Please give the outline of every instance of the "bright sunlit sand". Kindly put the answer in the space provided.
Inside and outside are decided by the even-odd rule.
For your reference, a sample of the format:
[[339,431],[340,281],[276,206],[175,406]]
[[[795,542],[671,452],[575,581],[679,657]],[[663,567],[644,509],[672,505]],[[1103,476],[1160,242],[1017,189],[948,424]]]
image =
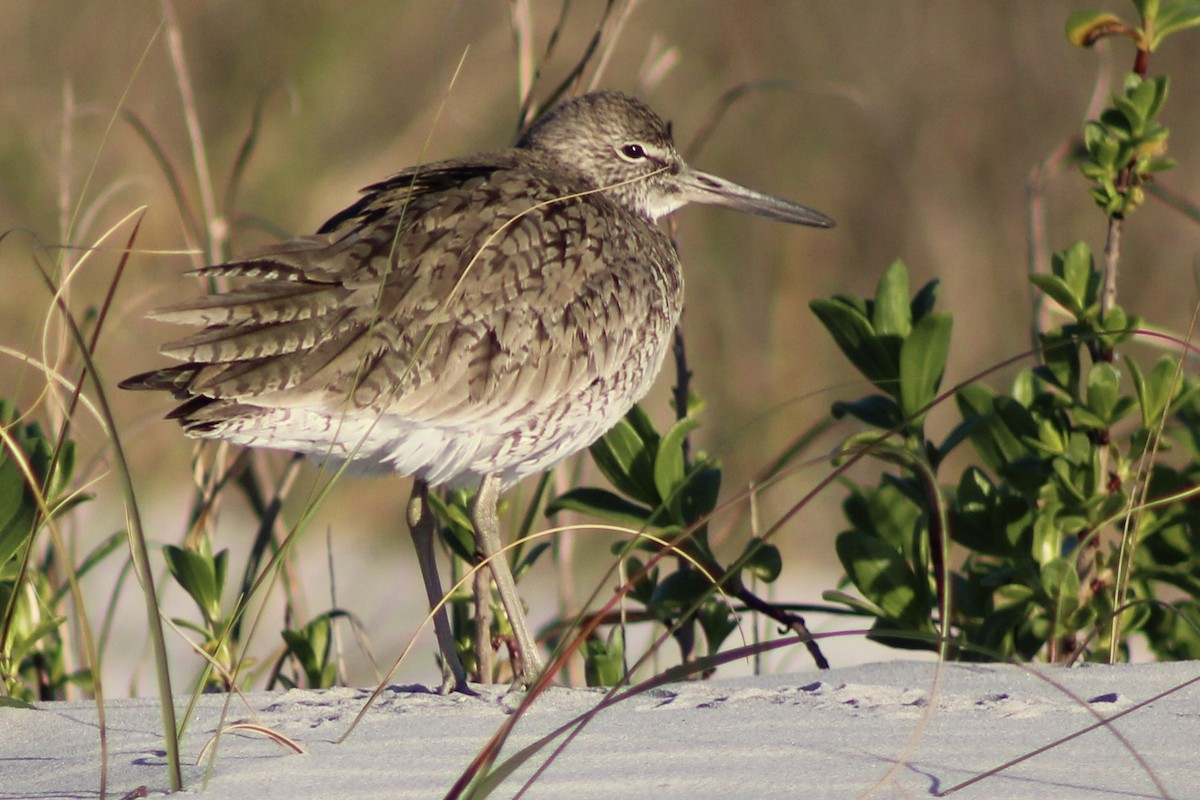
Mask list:
[[[828,671],[666,685],[635,696],[597,714],[556,757],[561,737],[544,745],[497,787],[493,797],[566,798],[803,798],[807,800],[933,796],[1076,733],[1077,737],[954,792],[949,797],[1027,800],[1031,798],[1194,798],[1200,778],[1194,747],[1200,740],[1200,666],[1196,662],[1026,670],[1006,665],[949,665],[891,662]],[[479,697],[436,695],[424,686],[395,686],[388,688],[344,742],[337,745],[368,697],[368,690],[346,689],[251,694],[231,702],[225,724],[254,723],[288,737],[305,752],[289,752],[260,733],[242,731],[222,735],[210,768],[196,759],[215,732],[225,697],[205,695],[183,739],[185,789],[221,798],[428,798],[445,796],[483,746],[516,708],[522,696],[497,688],[482,689]],[[0,736],[5,741],[0,798],[97,798],[101,779],[96,711],[89,703],[51,703],[32,710],[0,709]],[[121,798],[143,786],[151,796],[165,792],[166,780],[157,708],[151,699],[109,701],[106,709],[109,756],[108,797]],[[600,690],[551,688],[519,722],[499,762],[593,709],[604,695]],[[1180,690],[1142,706],[1150,699],[1181,685]],[[1121,714],[1110,726],[1082,732]]]

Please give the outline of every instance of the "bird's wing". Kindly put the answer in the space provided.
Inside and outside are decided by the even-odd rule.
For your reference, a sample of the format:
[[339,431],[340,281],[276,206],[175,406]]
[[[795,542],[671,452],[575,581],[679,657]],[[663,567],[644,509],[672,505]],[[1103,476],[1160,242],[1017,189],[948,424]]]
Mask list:
[[247,405],[370,409],[416,422],[471,426],[537,414],[629,368],[630,352],[643,343],[627,321],[651,318],[656,295],[639,282],[657,280],[656,266],[674,257],[664,235],[647,225],[632,245],[615,233],[630,223],[626,213],[600,198],[584,203],[567,198],[560,181],[528,164],[450,162],[400,174],[368,189],[358,202],[329,220],[316,236],[282,243],[232,263],[204,269],[205,274],[249,279],[249,285],[158,311],[157,318],[202,327],[199,332],[163,347],[164,353],[185,362],[135,386],[172,389],[179,398],[199,396]]

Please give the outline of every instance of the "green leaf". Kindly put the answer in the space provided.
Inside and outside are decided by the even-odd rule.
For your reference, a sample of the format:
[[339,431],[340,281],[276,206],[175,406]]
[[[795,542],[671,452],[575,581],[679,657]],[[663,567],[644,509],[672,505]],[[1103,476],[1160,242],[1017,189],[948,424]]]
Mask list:
[[1085,175],[1090,178],[1098,180],[1103,171],[1096,169],[1101,165],[1106,164],[1106,160],[1099,157],[1109,143],[1109,134],[1106,128],[1097,121],[1087,121],[1084,126],[1084,145],[1087,152],[1093,158],[1094,164],[1085,163],[1080,167],[1085,170]]
[[39,619],[32,629],[19,631],[19,638],[9,644],[7,655],[13,663],[20,663],[45,639],[59,629],[66,620],[65,616],[58,615]]
[[686,484],[683,488],[682,509],[685,524],[692,524],[709,516],[717,506],[722,480],[722,472],[715,460],[706,460],[702,466],[693,465]]
[[27,493],[24,476],[14,459],[4,459],[0,453],[0,567],[4,566],[17,553],[23,548],[31,535],[36,512],[31,493]]
[[911,319],[915,322],[920,320],[933,311],[935,305],[940,283],[937,279],[932,279],[921,288],[913,298],[910,305],[911,311]]
[[1147,122],[1145,115],[1145,111],[1153,100],[1153,86],[1145,85],[1149,92],[1141,91],[1134,91],[1125,96],[1116,96],[1112,97],[1115,110],[1121,115],[1122,120],[1118,123],[1115,117],[1102,117],[1102,121],[1119,126],[1126,134],[1128,138],[1137,141],[1142,138]]
[[994,414],[993,405],[996,395],[992,390],[979,383],[972,383],[960,388],[955,395],[956,404],[965,423],[970,423],[968,437],[987,467],[996,473],[1001,473],[1008,461],[1025,451],[1019,441],[1010,435]]
[[1056,275],[1041,273],[1035,273],[1028,276],[1029,280],[1046,295],[1052,299],[1078,320],[1083,314],[1083,309],[1074,294],[1064,281]]
[[887,394],[897,397],[899,392],[898,379],[898,349],[885,344],[876,333],[870,321],[862,311],[846,298],[836,297],[828,300],[815,300],[810,303],[810,308],[827,329],[842,352],[865,377]]
[[169,571],[182,588],[193,598],[210,628],[221,618],[220,606],[221,595],[219,581],[223,581],[224,573],[224,560],[219,557],[216,561],[207,553],[166,544],[163,549]]
[[782,571],[783,564],[781,554],[777,547],[755,536],[747,543],[746,552],[750,555],[745,563],[745,568],[758,579],[766,583],[772,583],[778,578]]
[[1107,332],[1099,338],[1108,346],[1112,347],[1130,338],[1135,330],[1141,326],[1141,318],[1128,316],[1120,306],[1113,306],[1105,313],[1100,325],[1101,329]]
[[1180,30],[1200,25],[1200,3],[1195,0],[1163,0],[1161,6],[1153,16],[1153,25],[1147,25],[1147,29],[1153,31],[1150,42],[1149,49],[1153,52],[1165,37]]
[[549,516],[564,510],[574,511],[585,515],[607,520],[638,530],[650,524],[655,514],[651,509],[633,503],[607,489],[583,487],[571,490],[555,498],[547,504],[545,514]]
[[336,677],[336,665],[329,660],[332,638],[332,622],[330,614],[326,613],[319,616],[299,630],[286,629],[280,632],[289,653],[295,658],[303,671],[309,688],[327,688],[333,685]]
[[1050,600],[1047,606],[1048,614],[1055,624],[1051,636],[1058,636],[1068,632],[1065,623],[1067,619],[1079,606],[1078,598],[1080,586],[1079,576],[1072,561],[1060,558],[1050,561],[1042,566],[1040,577],[1041,588]]
[[862,431],[846,437],[834,452],[833,463],[839,465],[852,455],[861,452],[866,455],[884,462],[907,468],[911,468],[917,456],[912,450],[893,443],[889,437],[874,431]]
[[1038,436],[1035,445],[1042,452],[1051,455],[1061,455],[1066,451],[1068,444],[1068,433],[1058,423],[1057,419],[1048,417],[1037,418]]
[[445,499],[438,493],[430,493],[429,500],[438,518],[444,523],[468,535],[473,535],[473,524],[471,520],[469,506],[473,496],[473,490],[454,490],[446,494]]
[[1040,334],[1039,339],[1042,346],[1042,357],[1045,367],[1037,374],[1065,392],[1076,402],[1081,402],[1080,385],[1081,374],[1080,357],[1080,343],[1077,338],[1064,333],[1059,329],[1053,332]]
[[737,618],[731,612],[727,604],[718,600],[713,600],[704,604],[695,616],[704,633],[707,644],[708,655],[715,655],[719,650],[721,645],[730,634],[737,629]]
[[964,419],[977,419],[968,436],[986,467],[1010,482],[1022,492],[1036,494],[1045,476],[1046,467],[1040,454],[1033,446],[1038,440],[1039,431],[1036,419],[1019,401],[1011,397],[997,395],[978,383],[961,388],[956,394],[956,400]]
[[1126,355],[1124,362],[1133,382],[1142,418],[1142,427],[1147,430],[1156,429],[1162,419],[1163,413],[1170,401],[1172,393],[1177,396],[1183,382],[1176,383],[1175,378],[1178,367],[1176,359],[1170,356],[1162,356],[1151,369],[1149,376],[1143,376],[1136,361]]
[[692,568],[682,568],[670,574],[658,583],[647,605],[652,605],[670,613],[677,613],[690,607],[711,590],[713,584],[697,570]]
[[1063,531],[1057,523],[1057,515],[1062,506],[1056,501],[1051,501],[1038,509],[1037,515],[1034,520],[1032,546],[1031,554],[1037,563],[1044,565],[1061,558],[1063,551],[1062,541],[1063,537]]
[[[0,449],[0,530],[5,527],[20,514],[24,506],[26,485],[24,474],[16,460],[9,457],[7,451]],[[0,564],[7,560],[0,557]]]
[[883,614],[882,609],[870,602],[838,590],[824,590],[821,596],[824,601],[841,603],[866,616],[878,617]]
[[1007,608],[1013,606],[1023,606],[1031,600],[1034,594],[1033,589],[1024,584],[1006,584],[996,589],[997,609]]
[[843,401],[835,402],[831,408],[831,415],[836,419],[840,419],[847,415],[873,426],[885,430],[893,430],[899,428],[903,421],[899,406],[891,398],[880,395],[871,395],[855,401],[847,402]]
[[637,418],[640,414],[644,419],[644,413],[636,406],[607,433],[590,446],[589,451],[593,460],[604,476],[620,491],[636,501],[655,508],[661,503],[654,482],[654,451],[657,447],[657,438],[651,439],[645,436],[643,420]]
[[[644,573],[645,563],[636,556],[628,556],[625,562],[625,569],[631,583],[631,588],[628,596],[633,600],[642,604],[652,611],[651,604],[652,598],[658,584],[659,569],[657,566]],[[618,544],[617,547],[624,549],[624,544]]]
[[298,661],[302,668],[306,671],[315,663],[316,659],[312,646],[302,632],[290,629],[281,630],[281,636],[284,640],[288,651]]
[[908,336],[912,326],[912,313],[909,303],[909,280],[906,268],[902,261],[896,259],[884,272],[877,285],[873,310],[872,325],[877,334],[898,336],[902,339]]
[[658,447],[654,465],[654,483],[658,495],[670,508],[674,521],[681,523],[687,522],[682,517],[682,495],[687,466],[684,458],[683,445],[689,433],[699,426],[699,421],[693,418],[684,418],[674,423],[662,440]]
[[602,640],[597,636],[592,636],[584,643],[583,656],[585,663],[585,679],[588,687],[608,687],[615,686],[624,678],[624,645],[623,630],[621,626],[616,625],[611,628],[607,640]]
[[918,581],[926,580],[914,574],[899,550],[872,536],[856,531],[846,531],[836,538],[837,554],[850,579],[866,599],[878,606],[887,620],[905,623],[915,628],[928,619],[930,609],[918,601],[922,593],[918,588]]
[[[1051,265],[1052,273],[1063,280],[1074,299],[1074,306],[1080,309],[1079,315],[1083,315],[1086,310],[1099,302],[1100,282],[1101,276],[1095,268],[1091,251],[1086,243],[1080,241],[1067,248],[1052,255]],[[1122,160],[1120,167],[1125,166]]]
[[0,709],[5,708],[9,708],[22,709],[32,711],[38,709],[33,703],[11,696],[0,696]]
[[1081,11],[1070,14],[1066,22],[1065,33],[1067,40],[1074,45],[1087,48],[1103,37],[1115,35],[1126,35],[1134,38],[1134,31],[1114,14],[1100,11]]
[[914,427],[919,427],[926,413],[924,409],[931,404],[936,397],[944,371],[948,352],[953,317],[947,313],[934,313],[926,316],[914,325],[910,334],[903,343],[900,356],[900,397],[901,411]]
[[1142,127],[1142,132],[1145,133],[1149,123],[1156,117],[1167,97],[1169,84],[1165,75],[1145,80],[1140,79],[1137,83],[1127,94],[1128,99],[1137,109],[1141,117]]
[[1006,487],[997,487],[983,471],[973,466],[965,470],[960,480],[951,509],[951,534],[954,540],[982,554],[1003,557],[1012,557],[1027,539],[1030,525],[1031,505]]
[[1119,375],[1111,363],[1102,361],[1093,364],[1089,371],[1087,381],[1087,406],[1097,417],[1106,422],[1110,422],[1120,396]]
[[468,507],[472,494],[466,490],[456,490],[446,493],[445,500],[439,492],[429,492],[427,499],[441,523],[438,529],[439,536],[455,556],[469,564],[474,563],[475,557],[475,546],[473,525],[470,519]]
[[66,440],[59,449],[59,456],[53,473],[48,483],[47,496],[52,502],[60,498],[69,490],[74,471],[76,456],[76,449],[74,441]]

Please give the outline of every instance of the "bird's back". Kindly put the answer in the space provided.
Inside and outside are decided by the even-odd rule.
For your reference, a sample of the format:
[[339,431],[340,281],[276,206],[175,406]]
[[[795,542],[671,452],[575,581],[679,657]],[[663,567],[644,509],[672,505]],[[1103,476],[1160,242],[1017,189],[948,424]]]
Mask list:
[[534,151],[513,149],[499,154],[426,165],[367,188],[361,200],[331,219],[316,235],[287,242],[202,272],[241,283],[241,287],[162,310],[158,318],[200,327],[199,331],[162,349],[184,363],[127,380],[129,388],[167,388],[185,402],[172,413],[192,435],[302,452],[415,475],[433,483],[474,481],[484,474],[500,473],[506,483],[546,468],[601,436],[649,387],[665,355],[682,303],[682,278],[672,245],[654,223],[610,201]]

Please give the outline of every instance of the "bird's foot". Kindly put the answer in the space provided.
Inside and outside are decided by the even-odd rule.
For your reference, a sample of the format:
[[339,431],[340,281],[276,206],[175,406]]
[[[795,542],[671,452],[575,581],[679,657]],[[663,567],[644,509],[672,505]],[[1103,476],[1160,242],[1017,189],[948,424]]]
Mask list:
[[457,680],[451,675],[444,675],[438,693],[442,695],[448,695],[452,693],[460,693],[468,696],[477,697],[479,696],[478,692],[471,688],[469,684],[465,679],[461,680]]
[[516,660],[520,662],[513,671],[513,678],[508,691],[511,692],[528,690],[534,687],[540,679],[543,667],[535,651],[529,655],[527,660],[522,659],[518,656]]
[[460,693],[470,696],[478,696],[477,692],[470,687],[465,673],[461,667],[453,669],[443,657],[441,661],[442,667],[442,681],[439,688],[438,693],[442,695],[448,695],[452,693]]

